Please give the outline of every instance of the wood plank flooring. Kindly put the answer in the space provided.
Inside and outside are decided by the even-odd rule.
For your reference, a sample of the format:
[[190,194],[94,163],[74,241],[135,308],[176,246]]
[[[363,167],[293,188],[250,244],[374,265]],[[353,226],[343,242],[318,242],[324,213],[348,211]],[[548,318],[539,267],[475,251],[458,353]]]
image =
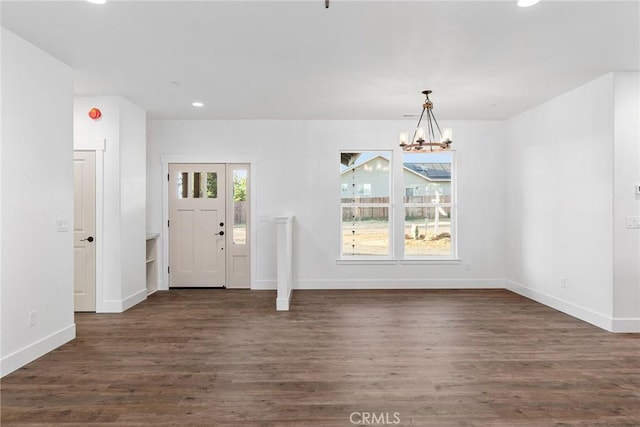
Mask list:
[[612,334],[504,290],[295,291],[290,312],[276,312],[274,291],[180,290],[155,293],[145,302],[121,314],[76,314],[78,338],[1,380],[1,426],[71,425],[138,426],[161,425],[204,426],[323,426],[384,425],[411,426],[640,426],[640,334]]

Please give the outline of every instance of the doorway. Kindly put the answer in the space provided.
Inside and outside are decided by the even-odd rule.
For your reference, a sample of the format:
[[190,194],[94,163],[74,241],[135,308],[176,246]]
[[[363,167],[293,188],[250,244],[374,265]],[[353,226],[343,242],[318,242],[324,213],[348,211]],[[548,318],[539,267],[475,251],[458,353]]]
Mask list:
[[169,288],[199,287],[250,288],[250,223],[248,190],[250,168],[247,164],[201,163],[170,163],[168,167],[169,237],[169,263],[168,268]]
[[74,311],[96,312],[96,248],[95,244],[96,226],[96,153],[92,151],[74,151],[74,282]]

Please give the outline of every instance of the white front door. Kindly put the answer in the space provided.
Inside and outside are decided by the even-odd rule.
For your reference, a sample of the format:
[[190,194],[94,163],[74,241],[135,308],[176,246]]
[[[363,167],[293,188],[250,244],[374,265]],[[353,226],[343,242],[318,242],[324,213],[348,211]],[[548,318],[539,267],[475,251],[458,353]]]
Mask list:
[[95,151],[74,151],[74,311],[96,311],[96,276],[95,225],[95,208],[96,204],[95,193]]
[[225,246],[226,239],[225,214],[225,189],[226,169],[224,164],[169,164],[169,287],[220,287],[226,285]]

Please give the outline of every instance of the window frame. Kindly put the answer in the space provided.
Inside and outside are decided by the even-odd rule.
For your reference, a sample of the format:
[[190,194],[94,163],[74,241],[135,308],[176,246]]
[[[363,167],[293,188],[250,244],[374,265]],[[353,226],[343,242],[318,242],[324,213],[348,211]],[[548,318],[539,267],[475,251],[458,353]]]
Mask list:
[[[367,149],[340,149],[338,154],[347,153],[388,152],[390,156],[389,163],[389,201],[388,205],[389,241],[389,256],[366,255],[350,256],[344,256],[342,252],[343,246],[343,234],[342,211],[346,204],[342,203],[342,191],[339,191],[340,199],[338,212],[340,237],[339,238],[338,256],[336,262],[340,265],[356,264],[369,265],[386,265],[390,264],[407,265],[443,265],[460,264],[458,252],[458,227],[457,172],[458,155],[456,149],[447,151],[451,156],[451,164],[450,203],[440,203],[440,206],[450,207],[450,224],[451,246],[449,255],[405,255],[405,207],[404,154],[401,150]],[[425,207],[435,207],[436,203],[426,203]],[[342,175],[339,168],[338,178]]]
[[[458,235],[457,228],[458,221],[457,216],[457,154],[456,150],[449,150],[445,152],[451,155],[451,162],[450,201],[445,203],[435,203],[431,202],[421,203],[405,203],[403,198],[400,203],[402,211],[402,223],[403,237],[400,252],[400,260],[406,264],[430,262],[458,261],[457,242]],[[405,255],[405,244],[404,237],[406,210],[407,207],[420,207],[431,208],[446,207],[450,208],[450,231],[451,239],[450,253],[447,255]],[[405,153],[403,153],[401,162],[404,170],[404,164]],[[404,182],[404,171],[401,176],[403,186],[407,186]]]
[[[388,203],[343,203],[342,186],[340,186],[339,215],[339,231],[340,235],[338,253],[338,263],[387,263],[396,261],[395,254],[394,224],[395,206],[394,200],[393,183],[395,151],[391,149],[350,149],[340,150],[338,154],[347,153],[370,153],[375,152],[388,154],[389,158]],[[344,241],[343,222],[343,208],[357,208],[355,207],[372,208],[387,207],[388,217],[388,239],[387,243],[388,247],[388,251],[386,255],[347,255],[343,254]],[[340,178],[343,172],[338,167],[338,177]],[[362,193],[361,197],[366,195]]]

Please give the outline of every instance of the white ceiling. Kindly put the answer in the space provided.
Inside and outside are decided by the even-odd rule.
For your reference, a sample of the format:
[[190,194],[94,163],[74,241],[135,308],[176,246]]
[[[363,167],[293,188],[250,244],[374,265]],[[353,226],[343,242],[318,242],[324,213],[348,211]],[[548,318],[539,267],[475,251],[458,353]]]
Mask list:
[[[532,8],[518,8],[515,1],[360,1],[332,0],[330,9],[324,9],[324,1],[114,1],[98,6],[81,1],[5,1],[1,3],[2,25],[73,67],[76,95],[122,95],[146,109],[150,118],[277,119],[402,119],[405,113],[417,114],[421,108],[423,89],[431,89],[438,119],[506,119],[611,71],[640,69],[640,3],[636,1],[544,1]],[[206,103],[201,110],[190,106],[195,99]]]

